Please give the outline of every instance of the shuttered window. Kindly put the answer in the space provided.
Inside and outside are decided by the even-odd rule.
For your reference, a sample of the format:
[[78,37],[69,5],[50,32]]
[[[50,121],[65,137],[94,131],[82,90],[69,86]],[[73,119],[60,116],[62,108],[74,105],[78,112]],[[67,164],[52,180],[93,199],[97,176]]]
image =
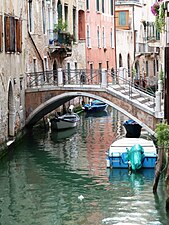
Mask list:
[[3,41],[2,36],[3,38],[2,34],[3,36],[3,26],[2,19],[2,15],[0,15],[0,52],[2,52],[3,48]]
[[20,53],[22,52],[22,21],[17,19],[16,22],[16,51]]
[[15,52],[22,52],[22,21],[14,18],[14,17],[5,16],[5,51],[8,52],[12,53]]

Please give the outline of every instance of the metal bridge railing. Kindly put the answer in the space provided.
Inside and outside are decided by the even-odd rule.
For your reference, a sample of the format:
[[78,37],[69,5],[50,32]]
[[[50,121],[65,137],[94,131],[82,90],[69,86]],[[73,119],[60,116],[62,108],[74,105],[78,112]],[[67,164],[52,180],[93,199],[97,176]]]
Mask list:
[[101,84],[102,76],[102,72],[99,70],[91,70],[79,69],[77,70],[61,70],[62,75],[62,79],[60,79],[63,82],[59,82],[59,73],[58,70],[54,70],[41,72],[27,73],[27,88],[31,88],[40,86],[51,85],[59,86],[70,85],[84,85],[82,84],[91,85],[97,85]]
[[131,100],[133,93],[137,92],[140,96],[145,97],[150,96],[151,100],[155,97],[155,93],[149,88],[149,89],[145,88],[130,80],[126,79],[118,73],[120,72],[118,71],[105,71],[104,69],[104,75],[102,70],[87,70],[83,69],[65,70],[61,69],[59,70],[53,70],[41,72],[27,73],[27,88],[32,88],[46,86],[55,86],[76,85],[102,85],[102,81],[105,75],[106,77],[106,85],[110,87],[116,87],[113,85],[117,85],[121,88],[121,92],[126,90],[126,94],[128,94]]

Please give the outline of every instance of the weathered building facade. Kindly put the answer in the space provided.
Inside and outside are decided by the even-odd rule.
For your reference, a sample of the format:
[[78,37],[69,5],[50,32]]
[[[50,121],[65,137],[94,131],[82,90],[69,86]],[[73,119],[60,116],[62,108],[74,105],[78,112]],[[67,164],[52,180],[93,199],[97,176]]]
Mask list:
[[160,43],[161,36],[159,32],[157,32],[155,25],[155,19],[151,12],[151,7],[154,1],[149,1],[139,0],[135,1],[131,0],[122,0],[118,1],[116,0],[116,38],[117,68],[121,70],[126,70],[125,79],[131,78],[139,83],[144,86],[148,85],[152,86],[157,84],[159,71],[163,63],[163,59],[160,54],[160,50],[161,42]]
[[34,82],[39,85],[45,82],[48,83],[50,80],[48,71],[52,71],[54,84],[57,85],[57,72],[60,67],[63,70],[69,70],[84,69],[86,65],[85,60],[86,59],[85,52],[85,0],[44,0],[40,1],[36,0],[30,0],[26,1],[20,0],[2,0],[0,3],[0,85],[0,142],[2,149],[10,140],[15,138],[16,134],[24,128],[26,115],[25,108],[25,89],[31,75],[34,75]]
[[25,45],[27,21],[27,14],[26,1],[18,0],[10,1],[2,0],[0,3],[0,67],[0,145],[3,146],[3,144],[15,136],[18,131],[24,126],[24,87],[25,83],[24,79],[25,69],[25,56],[26,52],[25,49]]
[[116,69],[115,50],[115,43],[114,39],[115,35],[114,22],[114,0],[104,1],[99,0],[95,1],[88,1],[90,0],[86,1],[86,67],[89,71],[106,69],[107,70]]

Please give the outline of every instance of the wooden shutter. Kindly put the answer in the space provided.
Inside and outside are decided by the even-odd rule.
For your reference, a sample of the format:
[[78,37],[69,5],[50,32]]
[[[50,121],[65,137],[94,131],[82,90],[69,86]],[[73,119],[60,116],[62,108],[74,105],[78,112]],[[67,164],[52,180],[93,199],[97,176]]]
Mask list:
[[3,38],[2,40],[3,30],[3,26],[2,19],[2,15],[0,15],[0,53],[3,49],[3,40],[2,42]]
[[5,50],[6,52],[10,52],[10,17],[6,17],[5,15]]
[[11,52],[15,52],[15,21],[14,17],[10,17],[10,48]]
[[22,21],[17,19],[16,20],[16,51],[20,53],[22,52]]

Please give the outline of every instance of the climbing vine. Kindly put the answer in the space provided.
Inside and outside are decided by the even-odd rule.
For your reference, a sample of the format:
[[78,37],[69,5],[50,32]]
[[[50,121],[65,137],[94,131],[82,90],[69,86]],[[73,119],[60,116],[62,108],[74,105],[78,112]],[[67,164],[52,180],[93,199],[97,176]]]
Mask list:
[[165,25],[165,11],[164,4],[163,0],[156,2],[151,6],[151,11],[156,18],[155,19],[155,25],[158,32],[160,32],[160,33],[164,31]]

